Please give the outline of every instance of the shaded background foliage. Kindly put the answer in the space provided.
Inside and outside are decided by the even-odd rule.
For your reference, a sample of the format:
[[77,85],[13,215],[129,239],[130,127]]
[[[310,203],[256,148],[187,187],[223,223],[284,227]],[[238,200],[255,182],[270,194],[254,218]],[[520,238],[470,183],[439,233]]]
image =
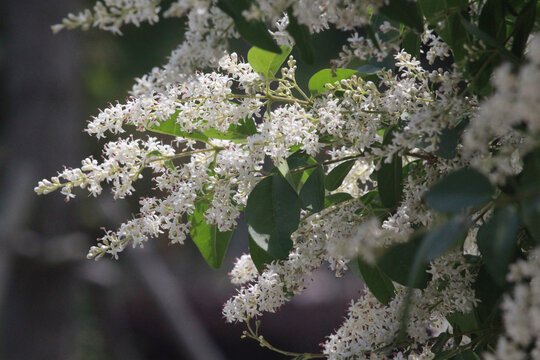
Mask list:
[[[98,199],[81,197],[69,204],[64,204],[62,196],[36,197],[31,189],[44,174],[51,174],[63,166],[77,166],[80,156],[92,153],[99,158],[98,145],[81,133],[86,119],[113,99],[124,100],[135,76],[140,76],[164,62],[171,48],[182,39],[182,20],[172,19],[153,26],[128,27],[121,38],[97,31],[72,31],[53,36],[49,27],[68,13],[85,7],[83,2],[26,0],[1,2],[0,7],[0,74],[2,81],[2,124],[0,128],[0,229],[0,358],[12,360],[21,359],[239,359],[258,358],[278,359],[279,355],[266,351],[253,342],[240,340],[242,326],[226,325],[221,317],[221,305],[235,290],[226,277],[234,258],[247,250],[247,235],[239,231],[235,234],[222,269],[213,271],[204,262],[191,241],[184,246],[169,246],[165,240],[152,242],[144,249],[128,250],[126,256],[117,261],[106,259],[96,263],[85,259],[86,250],[100,234],[99,226],[115,227],[134,210],[137,197],[121,203],[114,203],[111,196],[102,196]],[[347,300],[357,295],[361,287],[359,280],[347,276],[339,281],[324,271],[317,273],[310,289],[278,314],[265,317],[265,332],[269,340],[284,347],[316,350],[322,338],[340,323]],[[326,66],[345,40],[344,34],[326,32],[316,37],[317,44],[325,50],[313,65],[300,64],[299,81],[305,88],[310,75]],[[245,56],[250,46],[240,41],[233,44],[234,50]],[[136,187],[139,194],[150,191],[143,182]]]

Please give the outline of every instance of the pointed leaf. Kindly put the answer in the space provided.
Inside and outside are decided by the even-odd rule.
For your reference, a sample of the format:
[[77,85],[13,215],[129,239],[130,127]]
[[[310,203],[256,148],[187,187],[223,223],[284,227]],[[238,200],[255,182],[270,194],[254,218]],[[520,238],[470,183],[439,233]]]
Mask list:
[[343,79],[347,79],[358,72],[356,70],[348,69],[339,69],[335,69],[335,73],[330,69],[324,69],[319,71],[313,75],[310,79],[308,83],[308,88],[312,95],[316,95],[324,92],[327,90],[325,86],[327,83],[333,84]]
[[325,197],[324,204],[324,208],[326,208],[340,203],[354,198],[348,193],[344,192],[339,192],[341,193],[330,194]]
[[298,23],[297,19],[295,17],[291,8],[288,9],[289,24],[286,29],[289,34],[293,37],[296,46],[299,52],[300,59],[309,64],[313,64],[315,56],[313,46],[311,40],[311,36],[308,28],[306,25]]
[[477,206],[488,202],[494,194],[495,189],[487,178],[482,174],[475,170],[468,168],[463,168],[449,174],[436,183],[425,195],[424,200],[429,206],[438,211],[447,213],[458,212],[467,208]]
[[419,8],[415,2],[406,0],[390,0],[387,5],[382,6],[379,10],[380,13],[384,15],[390,19],[404,24],[416,30],[417,32],[422,33],[423,31],[423,20],[422,15]]
[[255,46],[272,52],[279,53],[280,49],[273,38],[268,31],[264,22],[257,20],[247,21],[242,12],[249,10],[251,4],[251,0],[218,0],[217,5],[221,10],[231,17],[234,21],[236,29],[240,34],[244,40]]
[[191,237],[201,254],[210,266],[214,268],[219,268],[221,265],[229,244],[233,231],[220,232],[216,226],[207,224],[205,220],[205,214],[209,207],[209,200],[201,200],[195,203],[195,208],[193,213],[190,217],[191,227],[190,231]]
[[519,58],[521,58],[525,49],[526,44],[530,34],[534,26],[536,16],[538,0],[530,0],[527,4],[521,11],[516,20],[516,24],[514,30],[513,40],[512,47],[512,53]]
[[249,244],[249,248],[250,256],[253,262],[259,273],[263,272],[267,264],[269,264],[273,261],[277,259],[272,256],[260,247],[252,238],[248,233]]
[[280,53],[276,53],[261,49],[257,47],[252,47],[249,51],[247,57],[249,63],[256,73],[262,73],[265,77],[269,78],[273,78],[287,59],[292,49],[289,47],[283,45],[280,47],[281,51]]
[[[396,209],[401,199],[403,189],[402,184],[402,158],[397,155],[393,155],[392,160],[389,164],[383,161],[377,173],[377,186],[382,204],[387,208],[392,209]],[[383,142],[383,146],[391,143],[393,136],[393,128],[388,128],[385,132]]]
[[325,186],[327,190],[331,191],[335,190],[340,187],[343,181],[350,171],[355,164],[356,160],[352,159],[344,162],[340,164],[330,171],[326,177],[325,182]]
[[523,198],[520,202],[521,215],[527,229],[537,244],[540,244],[540,180],[540,148],[537,148],[525,156],[523,170],[519,178],[519,192],[522,194]]
[[372,293],[382,304],[387,305],[395,295],[395,288],[389,277],[383,273],[377,265],[371,265],[358,258],[355,260],[359,270],[366,285]]
[[457,154],[457,146],[462,133],[469,122],[468,119],[464,119],[456,126],[452,127],[448,127],[442,130],[440,136],[439,134],[438,148],[435,152],[435,155],[446,159],[450,159],[454,158]]
[[319,164],[315,169],[309,176],[304,184],[301,188],[299,196],[302,202],[302,207],[307,210],[314,212],[319,212],[324,208],[325,196],[325,191],[324,184],[325,176],[323,168]]
[[519,228],[519,220],[517,211],[514,206],[509,206],[504,208],[496,209],[491,218],[478,230],[477,241],[478,247],[485,262],[487,270],[500,285],[504,285],[506,281],[506,276],[510,263],[514,262],[517,250],[517,236]]
[[[407,242],[395,245],[391,247],[381,256],[377,259],[377,264],[382,271],[394,281],[402,285],[407,286],[409,285],[409,275],[411,272],[416,255],[422,243],[422,236],[416,236]],[[427,264],[425,264],[425,269],[421,272],[418,273],[422,275],[418,277],[416,282],[412,285],[417,288],[423,288],[427,285],[428,275],[426,272]]]
[[249,234],[257,245],[274,257],[279,259],[283,259],[287,257],[292,246],[291,234],[297,229],[299,223],[301,203],[296,193],[285,179],[281,176],[276,174],[265,178],[258,183],[249,195],[245,211],[245,216]]

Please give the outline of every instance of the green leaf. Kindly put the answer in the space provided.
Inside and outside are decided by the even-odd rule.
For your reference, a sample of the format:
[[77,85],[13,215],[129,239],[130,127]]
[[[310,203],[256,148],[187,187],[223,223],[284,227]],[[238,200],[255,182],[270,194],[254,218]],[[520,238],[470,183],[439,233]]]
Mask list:
[[250,117],[247,117],[242,120],[239,121],[237,125],[233,125],[232,124],[228,131],[231,131],[231,127],[233,127],[233,130],[238,134],[249,136],[253,135],[257,133],[257,126],[254,120]]
[[414,29],[419,33],[423,33],[423,20],[422,15],[419,8],[416,3],[411,1],[405,0],[390,0],[388,4],[383,6],[379,8],[379,12],[384,15],[390,19],[404,24]]
[[447,213],[458,212],[467,208],[477,206],[488,202],[494,194],[495,189],[487,178],[482,174],[475,170],[468,168],[462,168],[447,175],[430,188],[424,197],[426,204],[438,211]]
[[210,266],[214,268],[220,268],[227,250],[230,239],[234,231],[219,232],[217,226],[207,224],[205,220],[205,214],[209,207],[210,202],[207,200],[200,200],[195,203],[195,208],[193,213],[190,217],[191,227],[190,231],[191,237],[201,254]]
[[265,178],[258,183],[254,188],[248,198],[245,210],[245,216],[249,234],[257,245],[272,256],[279,259],[283,259],[287,257],[292,246],[291,234],[297,229],[299,223],[301,204],[297,194],[287,181],[281,176],[276,174]]
[[[399,203],[402,195],[402,158],[398,155],[393,155],[391,163],[386,163],[383,159],[377,174],[377,186],[382,204],[387,208],[391,209],[395,209]],[[391,127],[386,129],[383,140],[383,145],[388,145],[392,142],[394,128]]]
[[324,208],[325,208],[338,204],[342,202],[347,201],[354,198],[348,193],[344,192],[338,192],[340,193],[331,194],[326,196],[324,200]]
[[480,357],[473,351],[469,349],[463,351],[451,358],[451,360],[480,360]]
[[420,58],[420,54],[421,44],[420,36],[417,34],[412,32],[408,32],[403,38],[402,42],[402,46],[405,51],[413,56],[418,59]]
[[480,302],[476,307],[476,312],[478,320],[484,327],[494,325],[491,323],[500,321],[500,317],[501,311],[499,302],[501,297],[506,290],[496,283],[491,275],[487,271],[486,267],[482,265],[477,275],[476,280],[473,286],[476,298],[480,300]]
[[277,259],[272,256],[267,252],[260,247],[252,238],[248,232],[249,248],[250,256],[253,262],[259,273],[263,272],[267,264],[269,264],[273,261]]
[[280,53],[276,53],[261,49],[257,47],[252,47],[249,51],[247,56],[249,64],[251,65],[255,72],[263,74],[266,78],[273,78],[279,70],[286,59],[289,55],[292,49],[289,47],[282,45]]
[[504,47],[504,44],[495,39],[490,35],[480,29],[468,21],[464,17],[460,17],[461,23],[467,32],[468,32],[479,40],[483,41],[485,44],[494,48],[498,51],[500,55],[511,61],[516,64],[519,64],[519,59],[513,54]]
[[481,328],[481,324],[476,313],[475,314],[474,309],[472,313],[465,314],[458,312],[456,312],[446,315],[447,320],[448,320],[455,332],[469,332]]
[[343,69],[339,68],[335,69],[335,73],[333,73],[332,69],[324,69],[319,71],[313,75],[310,79],[308,83],[308,88],[312,95],[316,95],[322,93],[326,91],[325,85],[329,83],[333,84],[343,79],[346,79],[358,72],[356,70],[348,69]]
[[517,251],[517,236],[519,228],[519,223],[518,212],[514,206],[509,206],[496,209],[489,221],[482,226],[478,231],[477,240],[478,247],[485,262],[487,270],[500,285],[504,285],[506,281],[506,276],[510,263],[514,262]]
[[224,132],[211,128],[202,132],[198,130],[190,133],[183,131],[177,121],[179,110],[163,121],[155,125],[145,127],[147,130],[156,133],[200,141],[204,142],[208,142],[210,138],[224,140],[229,140],[238,143],[245,143],[247,137],[256,133],[257,131],[256,124],[252,118],[241,119],[238,124],[230,124],[228,131]]
[[274,172],[275,172],[275,170],[285,178],[295,192],[297,191],[297,185],[293,176],[290,172],[289,165],[286,159],[282,158],[279,158],[277,162]]
[[180,125],[176,122],[179,112],[177,111],[164,121],[152,126],[147,126],[146,129],[152,132],[158,133],[160,134],[173,136],[196,140],[205,142],[209,140],[208,136],[198,131],[191,133],[186,132],[181,130]]
[[505,14],[503,1],[499,0],[487,0],[484,4],[480,13],[479,22],[478,26],[480,30],[494,37],[498,42],[504,43],[506,35],[506,31]]
[[398,244],[388,249],[377,261],[380,268],[394,281],[403,285],[414,288],[423,288],[427,285],[428,275],[426,271],[430,262],[439,256],[461,245],[467,233],[470,224],[468,218],[461,216],[456,216],[444,224],[423,235],[418,234],[406,243]]
[[327,190],[331,191],[335,190],[340,187],[343,181],[347,175],[354,165],[357,160],[354,159],[343,162],[330,171],[326,177],[325,182],[325,186]]
[[467,32],[461,23],[461,18],[463,15],[459,13],[454,13],[444,19],[444,28],[439,30],[439,34],[444,41],[449,45],[452,50],[453,56],[455,61],[459,62],[463,60],[467,54],[464,46],[468,43]]
[[530,0],[525,6],[520,13],[516,19],[516,24],[514,30],[513,40],[512,47],[512,53],[519,58],[521,58],[525,49],[526,44],[530,34],[534,26],[536,16],[538,0]]
[[308,64],[313,64],[315,56],[314,53],[314,49],[311,40],[311,36],[309,30],[307,26],[299,23],[293,13],[292,8],[288,8],[288,13],[289,23],[286,29],[289,34],[293,37],[296,46],[299,52],[299,58]]
[[470,224],[468,218],[460,215],[454,217],[442,225],[430,231],[424,235],[420,246],[416,254],[412,265],[408,273],[408,282],[407,286],[412,287],[418,287],[419,284],[423,284],[423,280],[426,275],[426,270],[430,262],[442,255],[456,248],[462,244],[467,234]]
[[300,189],[307,180],[309,176],[314,170],[314,168],[307,169],[303,171],[298,171],[299,168],[307,167],[308,166],[317,164],[317,161],[310,156],[303,152],[299,151],[294,153],[287,158],[287,163],[290,170],[295,185],[295,189]]
[[301,188],[299,195],[300,199],[302,202],[302,208],[303,208],[312,212],[317,212],[321,211],[324,207],[325,199],[325,191],[324,184],[325,176],[323,168],[319,164],[315,169],[309,176],[306,181]]
[[457,154],[457,146],[462,133],[469,122],[468,119],[463,119],[457,126],[453,127],[448,127],[442,130],[439,136],[438,148],[435,152],[435,155],[446,159],[450,159],[454,158]]
[[[398,244],[391,247],[382,255],[378,258],[377,263],[379,267],[389,278],[398,283],[405,286],[409,286],[409,275],[412,269],[416,255],[422,243],[423,237],[419,235],[417,235],[407,242]],[[427,265],[427,263],[423,271],[418,273],[423,276],[419,276],[416,283],[412,284],[413,287],[418,288],[425,288],[428,282]]]
[[389,277],[383,273],[377,265],[371,265],[363,261],[359,258],[352,261],[356,261],[359,270],[366,285],[374,296],[383,304],[386,305],[390,302],[395,295],[395,288]]
[[443,1],[439,0],[418,0],[419,6],[423,14],[430,24],[434,25],[438,23],[443,17],[446,17],[446,12],[450,12],[450,10],[454,10],[456,8],[464,9],[465,11],[468,6],[468,0],[447,0]]
[[520,205],[522,220],[530,234],[537,244],[540,244],[540,174],[540,147],[525,155],[523,170],[519,177],[519,194],[521,194],[522,200],[520,201]]
[[236,29],[240,34],[242,38],[251,44],[265,50],[271,51],[276,53],[280,53],[280,48],[268,31],[263,21],[247,21],[242,13],[250,8],[251,4],[251,0],[218,0],[217,5],[221,10],[231,17],[234,21]]
[[442,332],[436,339],[434,344],[432,345],[431,350],[432,353],[437,354],[441,352],[448,341],[448,340],[453,337],[447,332]]
[[423,239],[422,244],[417,255],[421,258],[420,261],[429,262],[455,248],[462,245],[470,225],[470,221],[467,216],[457,215],[452,218],[442,225],[432,230],[425,235]]

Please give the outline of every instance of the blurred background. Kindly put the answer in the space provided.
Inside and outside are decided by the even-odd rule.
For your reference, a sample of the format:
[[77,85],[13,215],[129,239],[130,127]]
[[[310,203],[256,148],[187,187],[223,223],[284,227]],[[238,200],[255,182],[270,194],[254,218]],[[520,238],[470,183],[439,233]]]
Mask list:
[[[137,194],[131,199],[116,201],[106,192],[98,198],[89,197],[83,192],[67,204],[60,193],[37,197],[33,190],[39,180],[51,177],[64,166],[78,167],[82,158],[94,153],[98,159],[105,140],[97,141],[83,133],[87,120],[110,102],[123,101],[135,78],[164,63],[172,48],[182,40],[183,19],[167,19],[153,26],[126,27],[122,37],[99,31],[66,31],[54,36],[49,28],[70,12],[77,12],[93,4],[89,1],[57,0],[3,0],[0,4],[0,77],[1,81],[0,172],[0,360],[76,360],[211,359],[287,359],[262,347],[251,340],[241,339],[242,324],[226,324],[221,314],[222,304],[236,292],[227,275],[236,257],[247,251],[247,240],[243,224],[238,225],[222,269],[216,271],[207,266],[194,245],[188,240],[184,246],[169,246],[166,239],[151,241],[142,249],[127,249],[117,261],[106,258],[96,262],[85,258],[88,249],[102,233],[101,227],[114,229],[137,210],[137,197],[151,192],[146,178],[137,185]],[[337,279],[325,268],[313,275],[310,287],[276,314],[263,316],[262,334],[276,347],[294,352],[320,352],[319,345],[341,322],[350,299],[359,297],[361,282],[350,275]],[[346,38],[330,31],[315,38],[319,57],[314,65],[299,64],[299,77],[304,86],[312,73],[327,66],[328,62],[340,49]],[[245,55],[250,47],[240,41],[232,44],[233,50]]]

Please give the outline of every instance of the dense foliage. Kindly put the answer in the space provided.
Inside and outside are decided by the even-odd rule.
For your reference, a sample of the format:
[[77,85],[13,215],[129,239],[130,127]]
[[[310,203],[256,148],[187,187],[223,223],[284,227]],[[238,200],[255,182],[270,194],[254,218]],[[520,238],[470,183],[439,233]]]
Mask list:
[[[162,14],[158,0],[103,0],[91,10],[69,16],[52,30],[95,26],[118,34],[123,24],[159,21],[160,17],[188,17],[184,41],[172,53],[167,64],[138,79],[127,102],[112,105],[90,121],[85,131],[99,138],[136,129],[142,136],[129,135],[104,144],[102,163],[90,156],[77,169],[67,168],[51,179],[41,181],[35,190],[41,195],[59,189],[69,201],[76,186],[98,196],[107,181],[116,199],[132,195],[134,181],[152,173],[156,194],[140,198],[140,213],[113,231],[107,231],[87,257],[97,259],[107,254],[115,257],[128,246],[136,247],[165,232],[172,243],[182,243],[190,236],[210,266],[220,267],[239,216],[244,211],[249,237],[249,253],[239,258],[231,272],[231,281],[241,286],[222,311],[227,322],[245,322],[246,336],[273,350],[298,359],[540,359],[540,38],[533,34],[539,29],[537,0],[281,0],[177,0]],[[363,296],[351,302],[344,322],[325,340],[320,354],[297,354],[275,348],[261,336],[258,318],[265,312],[275,312],[308,285],[309,275],[325,263],[339,276],[349,269],[362,278],[367,288]],[[312,75],[307,90],[298,85],[293,47],[304,62],[313,62],[320,50],[311,35],[331,29],[351,34],[345,46],[328,67]],[[240,37],[252,45],[245,61],[235,53],[227,54],[228,39]]]

